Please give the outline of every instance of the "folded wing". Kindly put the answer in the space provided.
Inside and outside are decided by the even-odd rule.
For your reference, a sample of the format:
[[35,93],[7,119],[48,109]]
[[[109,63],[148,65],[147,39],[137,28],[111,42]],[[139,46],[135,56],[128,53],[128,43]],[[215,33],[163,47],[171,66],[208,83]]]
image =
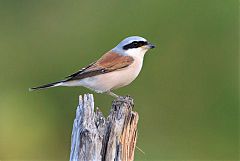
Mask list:
[[126,56],[115,53],[110,51],[105,54],[97,61],[82,69],[77,72],[70,75],[65,78],[68,78],[64,81],[68,81],[77,80],[102,74],[110,72],[117,70],[120,70],[132,64],[134,60],[131,56]]

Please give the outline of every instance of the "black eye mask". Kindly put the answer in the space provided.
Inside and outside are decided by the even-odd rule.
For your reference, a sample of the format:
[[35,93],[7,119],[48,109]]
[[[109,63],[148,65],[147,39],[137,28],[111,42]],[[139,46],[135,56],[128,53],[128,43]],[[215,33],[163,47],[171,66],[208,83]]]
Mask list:
[[123,47],[124,50],[133,49],[131,48],[136,48],[147,45],[149,43],[145,41],[134,41],[132,42],[131,43],[124,46]]

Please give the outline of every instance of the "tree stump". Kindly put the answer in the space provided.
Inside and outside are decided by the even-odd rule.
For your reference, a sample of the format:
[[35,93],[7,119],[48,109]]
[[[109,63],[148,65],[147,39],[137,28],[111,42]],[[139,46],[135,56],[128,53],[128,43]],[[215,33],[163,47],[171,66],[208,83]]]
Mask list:
[[134,161],[134,151],[136,146],[137,134],[138,113],[132,111],[134,105],[132,98],[128,96],[124,97],[119,97],[113,101],[109,116],[105,118],[100,110],[97,107],[94,113],[94,100],[92,94],[85,94],[83,97],[79,95],[79,104],[76,111],[76,117],[74,121],[72,133],[71,144],[71,148],[70,161]]

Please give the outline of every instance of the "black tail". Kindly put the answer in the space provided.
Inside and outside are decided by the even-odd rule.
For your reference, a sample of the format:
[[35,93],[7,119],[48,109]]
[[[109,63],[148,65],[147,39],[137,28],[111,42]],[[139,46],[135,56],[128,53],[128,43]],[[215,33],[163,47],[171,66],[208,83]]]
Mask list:
[[55,82],[47,84],[41,86],[30,88],[29,87],[29,91],[31,91],[43,89],[49,88],[57,86],[57,84],[61,83],[63,81],[57,81],[59,82]]

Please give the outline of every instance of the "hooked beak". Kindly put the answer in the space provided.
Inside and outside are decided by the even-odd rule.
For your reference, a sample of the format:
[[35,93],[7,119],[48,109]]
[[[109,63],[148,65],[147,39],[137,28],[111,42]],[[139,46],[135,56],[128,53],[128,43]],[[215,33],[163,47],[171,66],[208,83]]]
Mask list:
[[152,49],[156,47],[156,46],[150,43],[147,44],[149,45],[147,45],[149,49]]

